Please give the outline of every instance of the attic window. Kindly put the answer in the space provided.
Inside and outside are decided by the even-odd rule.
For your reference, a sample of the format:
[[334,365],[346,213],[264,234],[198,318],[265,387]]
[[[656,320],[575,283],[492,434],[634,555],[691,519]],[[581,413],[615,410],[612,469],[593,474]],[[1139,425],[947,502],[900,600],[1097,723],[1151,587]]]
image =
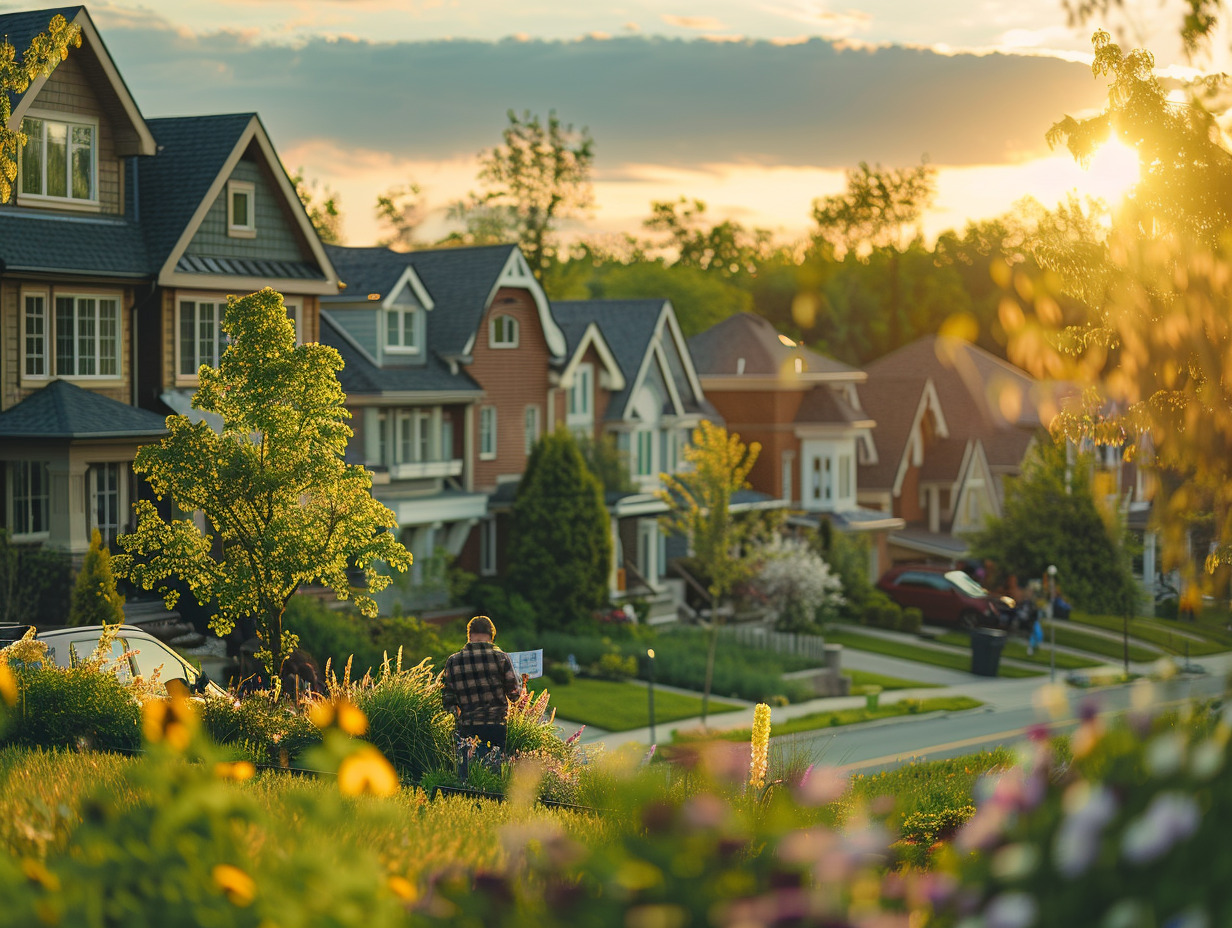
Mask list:
[[516,348],[518,344],[518,321],[515,317],[504,314],[493,316],[490,325],[490,346],[494,348]]
[[227,208],[228,236],[240,238],[252,238],[256,236],[255,217],[255,187],[253,183],[244,181],[230,180],[227,185]]

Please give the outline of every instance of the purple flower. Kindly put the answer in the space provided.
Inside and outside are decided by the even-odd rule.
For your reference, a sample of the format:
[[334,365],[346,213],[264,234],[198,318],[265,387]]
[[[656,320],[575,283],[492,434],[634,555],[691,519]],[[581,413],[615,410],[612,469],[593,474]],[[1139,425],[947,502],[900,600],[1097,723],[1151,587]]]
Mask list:
[[1115,816],[1117,806],[1113,793],[1102,785],[1083,784],[1077,784],[1067,792],[1066,805],[1072,807],[1056,834],[1054,841],[1054,855],[1057,871],[1066,878],[1073,879],[1083,874],[1093,862],[1097,853],[1103,829]]
[[1122,839],[1122,855],[1130,863],[1140,865],[1149,863],[1163,856],[1176,844],[1192,836],[1197,830],[1200,820],[1200,814],[1196,801],[1191,797],[1175,790],[1156,795],[1145,812],[1131,823],[1126,829]]

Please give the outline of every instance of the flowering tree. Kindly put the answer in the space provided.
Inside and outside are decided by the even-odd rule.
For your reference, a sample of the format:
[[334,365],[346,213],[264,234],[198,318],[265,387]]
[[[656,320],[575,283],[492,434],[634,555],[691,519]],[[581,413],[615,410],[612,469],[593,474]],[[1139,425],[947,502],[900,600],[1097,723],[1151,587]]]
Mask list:
[[801,631],[815,627],[818,618],[831,619],[845,602],[842,592],[842,582],[825,561],[803,541],[775,535],[760,549],[762,564],[755,578],[755,587],[767,598],[778,613],[777,628],[787,631]]
[[371,474],[361,466],[345,464],[344,453],[352,433],[336,373],[343,365],[336,349],[318,344],[297,345],[280,294],[268,288],[240,299],[230,298],[222,325],[230,341],[217,369],[202,365],[193,407],[221,419],[221,431],[185,416],[168,416],[168,434],[160,443],[143,446],[134,461],[134,471],[144,475],[160,500],[169,497],[178,513],[202,512],[214,534],[200,529],[192,518],[166,518],[148,499],[137,502],[137,530],[118,539],[127,553],[114,558],[115,571],[145,589],[160,588],[170,609],[179,595],[164,583],[173,576],[183,580],[199,602],[217,605],[210,626],[223,635],[241,618],[254,615],[265,648],[260,655],[274,679],[298,639],[282,627],[285,604],[303,583],[320,582],[342,599],[351,597],[364,615],[377,614],[372,597],[351,587],[346,573],[352,563],[366,570],[368,591],[384,589],[391,580],[372,567],[379,560],[402,572],[410,566],[411,556],[389,531],[396,524],[392,512],[371,496]]

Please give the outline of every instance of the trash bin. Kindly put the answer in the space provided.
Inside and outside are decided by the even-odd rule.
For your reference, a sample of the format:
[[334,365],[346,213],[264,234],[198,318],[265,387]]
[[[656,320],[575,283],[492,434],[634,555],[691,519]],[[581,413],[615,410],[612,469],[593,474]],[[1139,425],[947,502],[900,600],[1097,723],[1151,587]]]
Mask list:
[[971,645],[972,651],[971,672],[977,675],[993,677],[998,675],[1000,656],[1006,640],[1006,633],[998,629],[978,628],[971,631]]

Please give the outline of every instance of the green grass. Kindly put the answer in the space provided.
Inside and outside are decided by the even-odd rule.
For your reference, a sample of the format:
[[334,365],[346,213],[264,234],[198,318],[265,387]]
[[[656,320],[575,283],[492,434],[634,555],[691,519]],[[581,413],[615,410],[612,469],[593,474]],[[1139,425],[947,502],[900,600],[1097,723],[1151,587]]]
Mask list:
[[[531,681],[530,688],[537,693],[546,687],[551,693],[550,704],[561,718],[613,732],[646,727],[649,723],[647,687],[637,683],[608,681],[579,677],[569,684],[561,686],[542,679]],[[701,698],[655,689],[655,719],[657,724],[701,716]],[[740,709],[744,706],[710,698],[710,713],[721,713]]]
[[[1130,618],[1129,625],[1129,636],[1157,645],[1170,654],[1182,656],[1187,653],[1192,657],[1225,652],[1230,648],[1223,640],[1227,633],[1218,634],[1208,627],[1194,623],[1142,618]],[[1089,625],[1120,633],[1123,628],[1123,619],[1115,616],[1091,615],[1074,612],[1069,620],[1081,625]]]
[[[865,635],[850,631],[831,629],[827,635],[827,642],[840,644],[846,647],[965,672],[970,672],[970,655],[919,646],[906,642]],[[1014,667],[1001,663],[998,676],[1009,678],[1040,676],[1043,672]]]
[[[903,700],[895,703],[882,704],[873,709],[865,707],[816,712],[772,724],[771,733],[772,737],[860,723],[885,718],[942,711],[959,711],[976,708],[984,704],[980,701],[966,696]],[[691,741],[716,739],[740,742],[750,741],[751,727],[706,732],[673,732],[673,741]]]
[[874,686],[879,687],[883,691],[923,688],[939,688],[940,684],[927,683],[864,671],[856,670],[844,670],[843,675],[851,678],[851,695],[863,695],[867,687]]
[[[1033,654],[1027,654],[1027,645],[1022,639],[1007,637],[1002,653],[1003,657],[1046,666],[1050,666],[1050,656],[1047,646],[1047,636],[1043,646]],[[1101,665],[1105,662],[1066,653],[1058,652],[1055,657],[1056,667],[1063,669],[1074,669],[1095,667]],[[935,640],[940,642],[963,647],[969,647],[969,638],[965,633],[951,631],[938,636]],[[1057,644],[1063,644],[1059,628]]]

